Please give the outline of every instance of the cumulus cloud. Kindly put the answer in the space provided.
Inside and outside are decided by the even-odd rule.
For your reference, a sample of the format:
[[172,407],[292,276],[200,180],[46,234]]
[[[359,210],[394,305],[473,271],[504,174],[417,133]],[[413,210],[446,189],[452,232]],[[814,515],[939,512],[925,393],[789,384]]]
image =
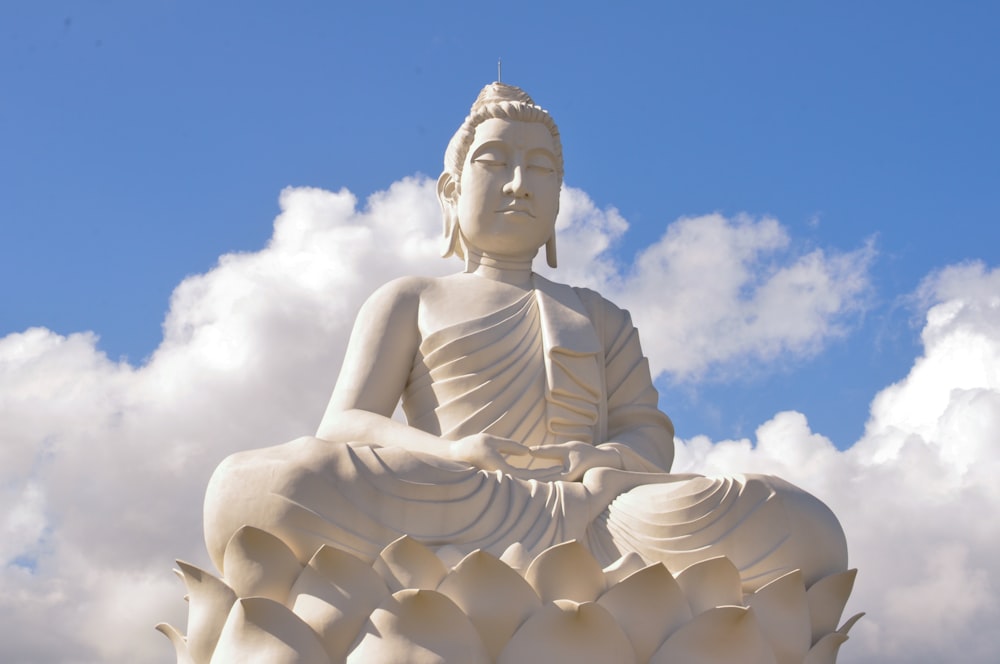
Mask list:
[[658,241],[641,251],[630,265],[616,264],[607,250],[628,228],[615,210],[599,211],[588,198],[569,192],[571,220],[560,236],[560,245],[570,244],[569,256],[553,278],[589,286],[630,310],[643,335],[643,344],[655,375],[667,373],[675,380],[698,380],[708,371],[722,372],[754,362],[769,362],[780,356],[794,357],[816,353],[828,339],[845,334],[852,316],[864,307],[869,289],[868,270],[876,252],[871,241],[851,252],[827,252],[821,249],[795,254],[786,230],[773,217],[756,219],[743,214],[730,219],[717,214],[686,218],[672,222]]
[[[171,647],[150,625],[160,620],[184,624],[183,590],[168,571],[175,556],[208,566],[201,540],[200,513],[205,484],[214,466],[231,451],[274,444],[314,431],[338,372],[355,313],[366,296],[380,284],[401,274],[444,274],[460,266],[438,258],[440,225],[432,180],[407,177],[361,204],[350,192],[300,188],[286,189],[270,243],[258,252],[225,255],[212,270],[181,282],[171,298],[161,345],[142,367],[111,361],[92,332],[63,336],[39,328],[0,338],[0,557],[0,644],[9,661],[170,661]],[[778,472],[823,496],[843,515],[862,574],[856,604],[873,612],[858,628],[865,652],[901,658],[931,638],[918,621],[942,621],[967,631],[992,610],[992,593],[971,592],[996,574],[982,548],[995,534],[980,516],[996,506],[995,489],[982,485],[993,467],[978,461],[997,422],[996,351],[996,305],[985,305],[996,274],[970,265],[930,278],[920,293],[930,312],[924,338],[927,350],[907,379],[878,395],[864,440],[840,453],[798,413],[781,413],[758,430],[756,441],[682,440],[677,462],[704,470]],[[616,210],[598,208],[583,192],[567,187],[561,205],[558,279],[593,287],[632,310],[655,371],[687,381],[745,363],[815,354],[830,337],[843,333],[866,300],[871,246],[844,253],[799,249],[776,219],[712,215],[676,220],[653,245],[625,264],[611,252],[628,228]],[[942,608],[914,615],[912,597],[957,584],[970,590]],[[941,374],[972,358],[992,364],[992,374]],[[958,333],[979,341],[977,352],[962,356]],[[977,535],[968,540],[949,536],[956,523]],[[918,431],[904,413],[927,414]],[[942,381],[957,381],[941,401]],[[950,577],[933,575],[947,565]]]
[[1000,522],[994,517],[1000,507],[998,432],[1000,428],[1000,269],[989,270],[979,263],[949,267],[926,278],[915,298],[927,313],[922,335],[924,350],[904,379],[876,394],[863,437],[851,448],[840,453],[825,437],[811,431],[803,413],[782,412],[756,430],[756,439],[712,442],[700,436],[681,443],[676,468],[729,473],[735,468],[781,475],[824,498],[838,514],[848,535],[853,565],[861,569],[849,610],[869,612],[852,633],[851,661],[962,662],[993,662],[998,647],[995,626],[1000,618],[997,581],[1000,577]]

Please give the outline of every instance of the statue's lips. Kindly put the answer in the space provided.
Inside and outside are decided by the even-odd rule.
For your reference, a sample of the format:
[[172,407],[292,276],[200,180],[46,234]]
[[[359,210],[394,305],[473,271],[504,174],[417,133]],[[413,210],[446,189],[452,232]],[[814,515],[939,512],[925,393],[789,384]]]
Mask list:
[[498,214],[502,214],[506,216],[521,215],[525,215],[529,217],[534,218],[534,214],[530,211],[526,209],[520,208],[505,208],[497,211]]

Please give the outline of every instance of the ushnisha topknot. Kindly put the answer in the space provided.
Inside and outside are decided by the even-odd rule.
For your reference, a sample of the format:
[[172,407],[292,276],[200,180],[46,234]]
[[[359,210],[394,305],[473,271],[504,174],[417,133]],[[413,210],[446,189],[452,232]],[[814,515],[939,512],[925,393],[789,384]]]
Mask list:
[[[465,160],[475,137],[476,126],[489,119],[501,119],[513,121],[538,122],[546,126],[552,135],[555,148],[556,170],[561,184],[564,174],[562,149],[559,131],[551,115],[519,87],[499,82],[495,82],[483,87],[472,106],[468,115],[450,141],[446,150],[444,160],[444,173],[441,181],[449,177],[456,183],[460,181]],[[460,231],[460,222],[454,209],[442,203],[443,211],[443,238],[442,257],[455,255],[462,259],[467,259],[463,237]],[[556,240],[554,234],[545,244],[547,264],[554,269],[557,265]]]
[[495,81],[481,90],[463,123],[450,141],[445,154],[444,162],[445,170],[453,175],[456,179],[460,177],[468,150],[473,141],[476,127],[485,120],[493,118],[542,123],[548,128],[555,142],[558,176],[563,179],[563,163],[561,142],[558,128],[548,111],[537,105],[531,97],[519,87]]

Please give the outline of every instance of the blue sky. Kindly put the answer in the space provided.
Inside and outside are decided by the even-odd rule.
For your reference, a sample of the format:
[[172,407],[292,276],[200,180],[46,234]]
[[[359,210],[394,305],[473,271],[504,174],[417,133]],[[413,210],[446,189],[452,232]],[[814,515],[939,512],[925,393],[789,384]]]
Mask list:
[[[970,258],[997,261],[998,173],[996,10],[988,3],[783,3],[628,3],[611,13],[603,3],[539,3],[539,7],[402,3],[296,3],[249,8],[243,3],[134,2],[7,3],[0,12],[0,59],[6,91],[0,103],[5,242],[0,250],[0,332],[42,325],[62,333],[93,329],[107,354],[139,362],[155,349],[170,292],[183,276],[208,269],[222,252],[259,249],[269,237],[278,192],[285,186],[346,187],[362,198],[414,172],[437,175],[443,146],[475,90],[495,77],[496,59],[502,56],[507,80],[521,85],[555,113],[566,141],[567,182],[588,192],[599,206],[616,206],[632,227],[615,251],[625,258],[658,237],[673,219],[714,212],[775,216],[792,231],[796,245],[850,249],[873,237],[879,256],[872,269],[873,301],[845,339],[833,343],[822,357],[677,389],[663,403],[687,434],[744,435],[774,408],[802,408],[842,447],[856,438],[874,388],[902,376],[913,353],[917,329],[900,300],[929,270]],[[713,417],[701,412],[706,401],[723,410]]]
[[[567,185],[586,195],[606,221],[613,207],[630,226],[602,258],[616,265],[611,283],[628,282],[634,259],[659,241],[678,218],[776,218],[788,242],[755,258],[744,288],[748,293],[781,267],[819,250],[824,258],[866,255],[855,275],[864,282],[820,326],[809,345],[726,355],[693,373],[660,375],[661,404],[683,438],[752,439],[756,429],[782,411],[803,413],[812,430],[845,451],[862,438],[876,394],[910,375],[922,352],[928,306],[961,290],[945,278],[933,283],[931,303],[915,295],[922,282],[948,267],[979,260],[988,273],[1000,264],[1000,39],[1000,7],[990,2],[669,2],[408,3],[374,2],[198,3],[185,0],[38,2],[12,0],[0,6],[0,338],[44,326],[59,339],[84,331],[99,335],[95,350],[139,370],[160,345],[173,291],[187,276],[208,274],[224,254],[260,252],[268,245],[286,186],[351,191],[361,202],[411,175],[438,176],[445,145],[480,88],[496,78],[496,59],[503,58],[503,80],[522,86],[553,113],[563,135]],[[663,328],[644,326],[636,314],[648,352]],[[358,283],[361,298],[378,284],[373,276]]]

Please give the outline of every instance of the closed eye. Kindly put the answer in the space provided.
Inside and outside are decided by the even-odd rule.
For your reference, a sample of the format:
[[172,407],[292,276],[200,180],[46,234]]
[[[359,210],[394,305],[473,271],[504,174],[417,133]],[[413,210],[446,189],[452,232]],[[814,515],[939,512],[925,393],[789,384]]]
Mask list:
[[532,171],[538,173],[544,173],[551,174],[556,172],[554,159],[548,151],[542,150],[536,150],[531,153],[527,161],[527,167]]
[[481,146],[471,155],[471,163],[490,168],[505,166],[509,159],[508,152],[501,142],[492,142]]
[[473,163],[489,167],[499,167],[507,165],[504,160],[488,156],[484,156],[482,157],[478,157],[473,160]]

